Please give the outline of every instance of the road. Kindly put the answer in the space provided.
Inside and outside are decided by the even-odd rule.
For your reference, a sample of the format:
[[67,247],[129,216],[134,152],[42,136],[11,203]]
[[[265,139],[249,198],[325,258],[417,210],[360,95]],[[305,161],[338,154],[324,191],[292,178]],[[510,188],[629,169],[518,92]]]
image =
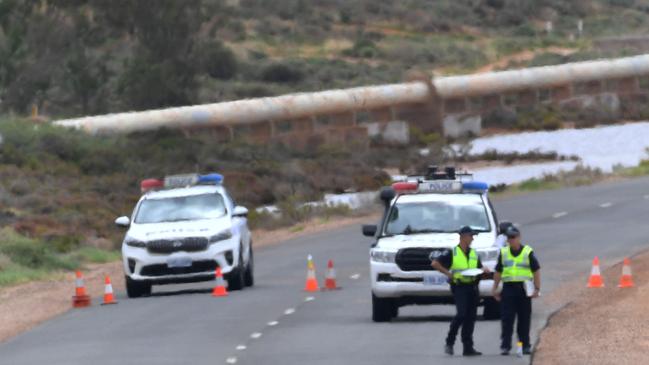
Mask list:
[[[71,311],[0,345],[0,364],[13,365],[30,364],[228,364],[367,364],[474,363],[478,360],[456,356],[450,358],[442,354],[443,339],[454,310],[452,306],[402,307],[400,318],[391,323],[373,324],[370,319],[370,289],[368,275],[368,248],[371,241],[361,236],[359,226],[350,226],[289,241],[256,251],[256,287],[233,293],[228,298],[214,298],[209,295],[210,284],[155,287],[152,297],[131,300],[118,293],[119,305]],[[499,199],[494,203],[501,220],[508,219],[521,225],[525,241],[533,245],[541,262],[545,295],[567,280],[582,279],[586,282],[592,258],[599,254],[604,267],[649,247],[649,177]],[[527,364],[530,358],[502,357],[498,353],[499,322],[480,320],[476,326],[476,347],[485,353],[480,364]],[[306,256],[312,253],[321,278],[326,260],[335,260],[340,291],[309,294],[302,292],[306,271]],[[535,332],[543,325],[552,308],[537,300],[533,319]],[[462,352],[458,343],[455,352]]]

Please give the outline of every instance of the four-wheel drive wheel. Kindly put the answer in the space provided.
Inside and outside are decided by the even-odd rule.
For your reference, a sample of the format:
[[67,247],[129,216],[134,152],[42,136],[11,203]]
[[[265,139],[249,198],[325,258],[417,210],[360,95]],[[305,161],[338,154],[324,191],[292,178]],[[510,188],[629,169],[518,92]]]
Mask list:
[[484,306],[483,315],[484,319],[489,320],[497,320],[501,318],[501,307],[499,302],[492,298],[484,298]]
[[227,278],[228,284],[228,290],[236,291],[237,290],[241,290],[244,288],[245,280],[245,268],[242,255],[242,250],[240,249],[239,251],[238,266],[230,272]]
[[136,298],[150,295],[152,290],[152,285],[149,283],[133,280],[126,276],[125,276],[127,296],[130,298]]
[[248,263],[246,266],[244,281],[245,286],[252,287],[254,284],[254,263],[252,247],[250,247],[249,258]]
[[398,307],[395,299],[389,298],[380,298],[372,294],[372,320],[375,322],[387,322],[398,315]]

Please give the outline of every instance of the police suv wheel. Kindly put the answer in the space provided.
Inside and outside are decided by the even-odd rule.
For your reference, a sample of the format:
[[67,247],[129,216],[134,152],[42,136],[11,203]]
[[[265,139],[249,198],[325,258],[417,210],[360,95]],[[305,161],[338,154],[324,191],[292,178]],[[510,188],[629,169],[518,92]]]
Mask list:
[[233,270],[230,273],[227,280],[228,282],[228,290],[241,290],[244,288],[245,276],[245,267],[243,261],[242,253],[242,249],[240,247],[239,252],[238,266]]
[[397,304],[395,300],[391,298],[379,298],[372,294],[372,320],[375,322],[389,322],[390,320],[398,315],[398,308]]
[[136,298],[150,295],[152,290],[152,285],[145,282],[141,282],[133,280],[126,276],[125,276],[127,296],[130,298]]
[[244,280],[245,282],[245,286],[246,286],[250,287],[254,285],[254,263],[252,247],[250,247],[248,264],[246,266],[245,276]]
[[483,315],[484,319],[489,320],[497,320],[501,318],[501,307],[499,302],[492,298],[488,298],[484,300],[484,306]]

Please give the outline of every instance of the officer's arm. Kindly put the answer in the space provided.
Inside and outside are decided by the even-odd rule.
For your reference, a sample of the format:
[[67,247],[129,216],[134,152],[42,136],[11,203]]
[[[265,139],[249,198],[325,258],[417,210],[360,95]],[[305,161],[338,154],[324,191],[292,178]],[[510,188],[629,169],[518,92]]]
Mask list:
[[501,280],[501,273],[497,271],[495,271],[493,279],[494,283],[492,291],[495,292],[497,291],[499,284]]
[[445,275],[450,279],[452,279],[452,273],[442,265],[439,261],[435,260],[433,260],[431,264],[432,267]]
[[541,287],[540,273],[540,269],[538,270],[536,270],[533,274],[533,278],[535,290],[535,294],[539,295]]

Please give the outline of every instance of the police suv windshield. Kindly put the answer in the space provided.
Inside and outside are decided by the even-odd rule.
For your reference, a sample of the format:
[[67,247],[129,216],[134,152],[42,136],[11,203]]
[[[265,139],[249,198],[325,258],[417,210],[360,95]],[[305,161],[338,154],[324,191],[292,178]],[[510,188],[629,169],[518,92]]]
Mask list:
[[226,214],[226,210],[223,198],[220,194],[211,193],[197,195],[156,199],[147,199],[142,201],[138,209],[135,219],[135,223],[145,224],[150,223],[172,222],[193,220],[212,219],[221,217]]
[[424,199],[415,199],[407,195],[400,197],[390,210],[385,228],[385,235],[413,234],[424,233],[450,233],[457,232],[461,226],[470,226],[473,230],[481,232],[488,232],[492,229],[485,205],[480,195],[476,194],[426,194]]

